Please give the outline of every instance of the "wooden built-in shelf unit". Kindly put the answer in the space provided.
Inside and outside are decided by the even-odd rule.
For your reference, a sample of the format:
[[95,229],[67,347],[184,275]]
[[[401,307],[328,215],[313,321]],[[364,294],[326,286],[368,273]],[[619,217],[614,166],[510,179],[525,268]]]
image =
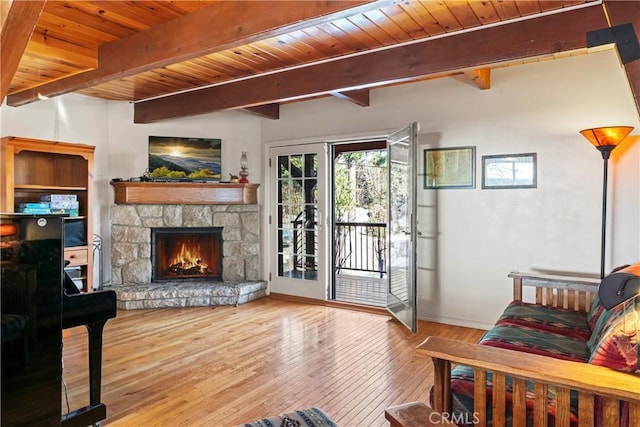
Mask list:
[[92,218],[93,164],[95,146],[90,145],[41,140],[9,136],[2,138],[0,149],[3,175],[0,190],[0,211],[11,213],[16,212],[20,203],[38,202],[41,195],[54,194],[75,194],[79,202],[79,217],[65,217],[65,223],[70,221],[81,222],[86,241],[81,245],[64,248],[64,259],[70,261],[69,267],[80,267],[81,275],[78,279],[82,280],[82,291],[93,291],[92,280],[93,275]]

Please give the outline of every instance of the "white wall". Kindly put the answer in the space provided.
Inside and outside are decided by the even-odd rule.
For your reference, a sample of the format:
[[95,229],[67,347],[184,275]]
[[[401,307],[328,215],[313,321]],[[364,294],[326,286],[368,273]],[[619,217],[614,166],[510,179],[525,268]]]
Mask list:
[[228,180],[230,172],[237,175],[240,169],[241,151],[248,151],[249,177],[250,182],[261,182],[262,173],[260,120],[256,117],[240,111],[227,111],[147,124],[133,124],[133,104],[125,103],[111,103],[109,118],[110,139],[109,166],[110,177],[128,178],[141,176],[148,166],[148,136],[172,136],[218,138],[222,139],[222,180]]
[[[593,54],[494,70],[491,90],[482,91],[464,78],[448,78],[373,90],[370,107],[362,108],[334,98],[327,98],[282,106],[279,121],[264,121],[262,128],[264,141],[316,140],[321,141],[341,135],[369,134],[373,131],[388,132],[414,121],[420,122],[420,149],[437,147],[476,146],[476,189],[424,190],[419,176],[419,228],[423,232],[418,251],[419,317],[462,325],[491,326],[511,297],[511,283],[507,276],[510,270],[574,273],[598,275],[600,268],[600,235],[603,161],[599,153],[577,132],[585,128],[621,124],[639,127],[638,117],[624,72],[613,49]],[[610,163],[610,196],[609,217],[613,224],[609,233],[614,243],[608,245],[607,267],[640,260],[640,178],[640,144],[627,140],[624,154]],[[535,151],[538,156],[538,185],[537,189],[481,190],[481,155],[518,153]]]

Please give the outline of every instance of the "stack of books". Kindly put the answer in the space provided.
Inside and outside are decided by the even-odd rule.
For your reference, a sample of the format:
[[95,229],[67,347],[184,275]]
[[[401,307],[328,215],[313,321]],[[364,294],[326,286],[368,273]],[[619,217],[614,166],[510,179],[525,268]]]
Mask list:
[[39,202],[20,203],[17,210],[21,213],[35,214],[37,215],[58,214],[62,214],[74,217],[79,216],[79,203],[75,194],[50,194],[46,195],[41,195]]
[[50,204],[46,202],[35,202],[33,203],[20,203],[18,207],[17,211],[21,213],[38,214],[51,214]]

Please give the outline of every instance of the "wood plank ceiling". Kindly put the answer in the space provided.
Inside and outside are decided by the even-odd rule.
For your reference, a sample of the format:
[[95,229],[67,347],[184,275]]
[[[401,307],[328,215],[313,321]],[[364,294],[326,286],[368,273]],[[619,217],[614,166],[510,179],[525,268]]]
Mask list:
[[[135,102],[135,122],[142,123],[238,107],[271,118],[278,118],[278,104],[319,96],[335,95],[363,106],[369,105],[368,89],[380,86],[464,73],[482,89],[490,88],[490,68],[586,52],[586,32],[622,22],[632,22],[639,29],[639,6],[633,2],[582,0],[444,0],[364,1],[53,1],[1,0],[2,36],[2,99],[7,96],[7,105],[18,106],[52,96],[73,92],[104,99]],[[638,89],[629,77],[637,100]]]

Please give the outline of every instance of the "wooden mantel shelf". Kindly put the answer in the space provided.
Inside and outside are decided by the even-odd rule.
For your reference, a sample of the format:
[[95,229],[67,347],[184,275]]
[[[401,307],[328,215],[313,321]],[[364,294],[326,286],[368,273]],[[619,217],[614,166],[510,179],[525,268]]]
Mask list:
[[215,183],[167,182],[135,182],[124,181],[112,183],[115,191],[115,204],[257,204],[257,184]]

